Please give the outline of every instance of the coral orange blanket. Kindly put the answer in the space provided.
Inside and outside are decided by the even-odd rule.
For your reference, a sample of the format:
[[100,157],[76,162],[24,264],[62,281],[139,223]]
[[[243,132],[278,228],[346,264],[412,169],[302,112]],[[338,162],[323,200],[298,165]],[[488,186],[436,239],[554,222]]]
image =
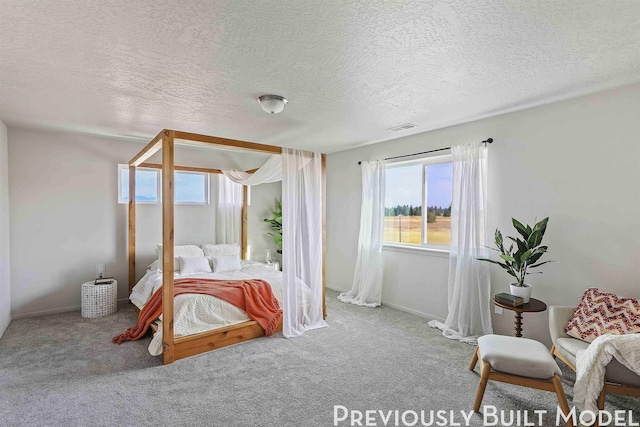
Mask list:
[[[267,336],[272,335],[278,327],[282,312],[269,284],[263,280],[256,279],[246,280],[223,280],[187,278],[174,280],[174,296],[189,293],[210,295],[223,300],[245,311],[250,319],[255,321],[264,329]],[[119,344],[125,341],[137,340],[144,335],[153,321],[159,317],[162,312],[162,288],[159,288],[153,295],[141,311],[136,325],[127,329],[125,333],[113,337],[112,342]]]

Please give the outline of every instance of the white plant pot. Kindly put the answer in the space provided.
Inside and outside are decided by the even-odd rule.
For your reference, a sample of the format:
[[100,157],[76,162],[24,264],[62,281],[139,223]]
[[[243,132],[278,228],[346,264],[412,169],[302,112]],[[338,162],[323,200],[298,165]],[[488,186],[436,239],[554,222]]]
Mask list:
[[522,297],[525,304],[528,303],[531,297],[532,288],[530,284],[525,284],[522,286],[517,286],[511,283],[510,288],[510,293],[513,295],[517,296]]

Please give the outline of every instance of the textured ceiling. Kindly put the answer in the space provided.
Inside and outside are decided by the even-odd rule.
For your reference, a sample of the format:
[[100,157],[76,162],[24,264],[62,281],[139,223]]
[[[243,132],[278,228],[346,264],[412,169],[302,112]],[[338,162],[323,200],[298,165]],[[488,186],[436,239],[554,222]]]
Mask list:
[[[640,1],[439,1],[305,0],[271,1],[138,0],[134,1],[0,0],[0,118],[10,126],[50,128],[149,139],[163,127],[278,145],[329,152],[429,130],[640,81]],[[267,115],[257,105],[256,97],[269,92],[287,97],[290,103],[281,115]],[[420,127],[397,134],[384,130],[409,121]]]

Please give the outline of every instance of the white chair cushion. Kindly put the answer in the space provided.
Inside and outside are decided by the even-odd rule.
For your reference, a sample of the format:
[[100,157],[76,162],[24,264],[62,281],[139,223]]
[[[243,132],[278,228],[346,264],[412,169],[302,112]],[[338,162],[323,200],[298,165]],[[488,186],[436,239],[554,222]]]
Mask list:
[[561,372],[557,364],[544,344],[530,339],[496,335],[486,335],[478,338],[478,345],[480,352],[480,357],[483,362],[488,362],[494,370],[520,376],[538,379],[549,379],[556,375],[561,375]]
[[556,349],[564,356],[575,366],[576,362],[576,356],[579,350],[585,350],[589,345],[589,343],[578,339],[572,338],[558,338],[556,341]]

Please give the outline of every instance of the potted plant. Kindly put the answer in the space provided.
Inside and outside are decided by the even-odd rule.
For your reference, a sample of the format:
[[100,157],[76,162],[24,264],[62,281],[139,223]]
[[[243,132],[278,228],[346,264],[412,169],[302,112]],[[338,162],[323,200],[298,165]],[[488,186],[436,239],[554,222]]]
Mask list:
[[280,201],[278,201],[276,207],[276,211],[272,211],[273,217],[264,219],[264,221],[270,223],[271,227],[274,231],[273,233],[267,233],[273,237],[275,243],[279,248],[276,253],[282,254],[282,206]]
[[507,236],[507,239],[514,241],[509,247],[505,249],[503,237],[500,231],[496,229],[494,243],[498,249],[490,248],[500,253],[501,262],[486,258],[478,258],[479,260],[493,263],[499,265],[518,281],[510,285],[510,294],[522,297],[525,303],[528,303],[531,295],[531,286],[525,282],[526,275],[533,274],[529,269],[536,268],[552,261],[547,261],[539,262],[540,258],[547,252],[548,247],[541,245],[546,229],[549,218],[548,217],[535,224],[533,227],[528,225],[524,225],[513,217],[512,224],[519,234],[518,237]]

